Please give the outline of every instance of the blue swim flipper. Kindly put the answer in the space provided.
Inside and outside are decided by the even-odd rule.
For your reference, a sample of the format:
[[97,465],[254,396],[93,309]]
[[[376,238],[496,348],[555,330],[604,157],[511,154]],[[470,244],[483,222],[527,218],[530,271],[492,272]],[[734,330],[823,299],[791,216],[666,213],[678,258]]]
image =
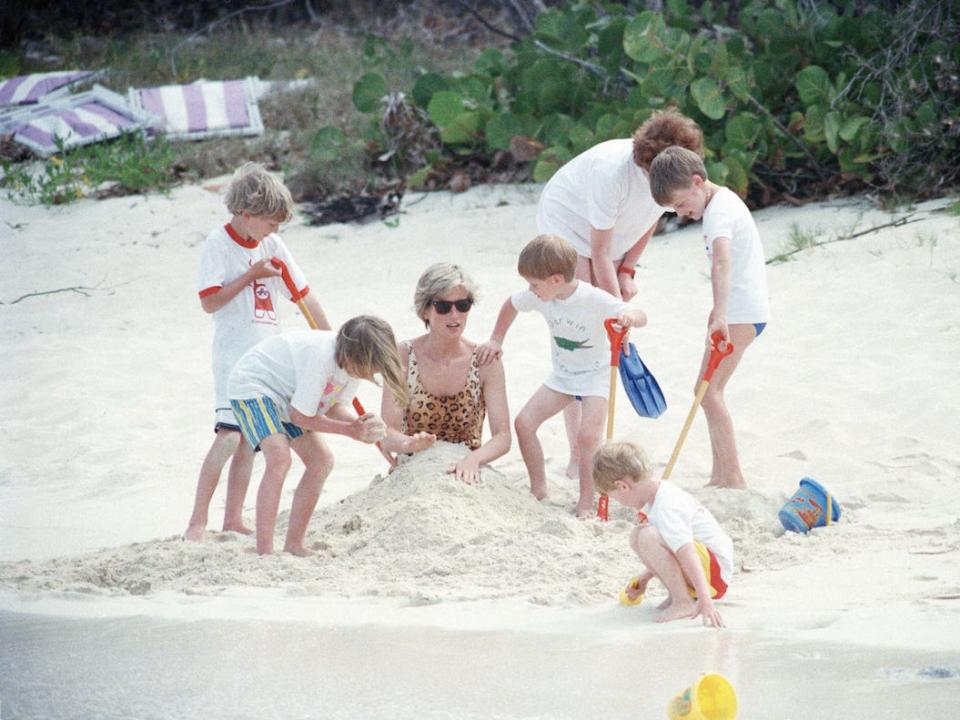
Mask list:
[[619,366],[619,373],[623,387],[635,411],[642,417],[658,418],[668,406],[657,381],[641,360],[633,343],[628,343],[621,351]]

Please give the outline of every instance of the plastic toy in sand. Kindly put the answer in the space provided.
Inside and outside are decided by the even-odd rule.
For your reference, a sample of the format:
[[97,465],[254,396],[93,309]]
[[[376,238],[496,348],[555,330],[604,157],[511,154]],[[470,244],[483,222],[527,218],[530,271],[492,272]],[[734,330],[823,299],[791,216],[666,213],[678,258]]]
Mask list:
[[779,512],[778,517],[786,530],[805,534],[815,527],[824,527],[836,522],[840,519],[842,509],[840,505],[822,485],[812,478],[804,477],[801,481],[798,489]]
[[736,693],[731,683],[722,675],[714,673],[704,675],[692,685],[672,699],[668,706],[668,719],[673,720],[734,720],[737,714],[738,706]]
[[621,605],[628,606],[632,606],[639,605],[643,600],[643,594],[641,593],[632,598],[628,595],[628,590],[635,590],[639,589],[639,576],[633,576],[630,580],[625,588],[620,592],[619,599]]

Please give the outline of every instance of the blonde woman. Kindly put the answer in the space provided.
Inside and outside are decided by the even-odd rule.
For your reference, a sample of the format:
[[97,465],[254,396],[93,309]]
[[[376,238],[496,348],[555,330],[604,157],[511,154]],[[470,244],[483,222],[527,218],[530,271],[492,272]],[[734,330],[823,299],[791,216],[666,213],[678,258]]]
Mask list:
[[[425,334],[400,344],[399,352],[406,376],[406,398],[400,398],[390,387],[385,388],[382,406],[383,419],[391,430],[383,443],[385,449],[400,452],[414,452],[431,444],[437,439],[465,446],[464,456],[447,470],[465,483],[471,484],[479,481],[479,467],[504,455],[510,448],[511,436],[503,366],[499,359],[481,366],[477,345],[464,337],[467,322],[476,298],[476,284],[458,265],[439,263],[428,267],[418,281],[414,296],[415,310],[427,329]],[[490,427],[490,437],[483,443],[482,434],[485,417]]]

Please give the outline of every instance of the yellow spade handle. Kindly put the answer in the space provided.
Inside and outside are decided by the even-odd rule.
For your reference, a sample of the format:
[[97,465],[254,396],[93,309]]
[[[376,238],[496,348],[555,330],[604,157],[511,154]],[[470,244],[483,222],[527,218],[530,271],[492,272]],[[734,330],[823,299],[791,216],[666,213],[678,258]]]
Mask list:
[[606,431],[606,440],[612,439],[613,435],[617,381],[617,368],[611,365],[610,376],[610,383],[608,401],[608,407]]
[[300,298],[297,302],[298,307],[308,323],[311,329],[315,330],[319,329],[318,325],[313,317],[304,300]]
[[698,388],[692,405],[686,419],[685,423],[676,443],[670,459],[662,477],[663,481],[669,479],[681,449],[695,417],[697,409],[702,401],[709,385],[709,381],[702,380]]

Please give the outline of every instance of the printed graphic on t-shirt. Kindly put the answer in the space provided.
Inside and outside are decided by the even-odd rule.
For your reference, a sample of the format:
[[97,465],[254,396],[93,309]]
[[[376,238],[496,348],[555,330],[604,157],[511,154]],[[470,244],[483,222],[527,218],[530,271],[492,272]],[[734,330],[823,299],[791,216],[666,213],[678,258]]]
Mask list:
[[276,314],[273,305],[269,288],[266,284],[253,280],[254,309],[254,321],[263,323],[276,324]]
[[580,349],[589,349],[595,346],[587,345],[589,339],[577,341],[557,336],[554,336],[553,338],[558,347],[563,350],[572,351]]
[[335,384],[329,380],[324,388],[322,397],[318,405],[318,411],[327,411],[339,402],[339,395],[344,389],[346,385]]

